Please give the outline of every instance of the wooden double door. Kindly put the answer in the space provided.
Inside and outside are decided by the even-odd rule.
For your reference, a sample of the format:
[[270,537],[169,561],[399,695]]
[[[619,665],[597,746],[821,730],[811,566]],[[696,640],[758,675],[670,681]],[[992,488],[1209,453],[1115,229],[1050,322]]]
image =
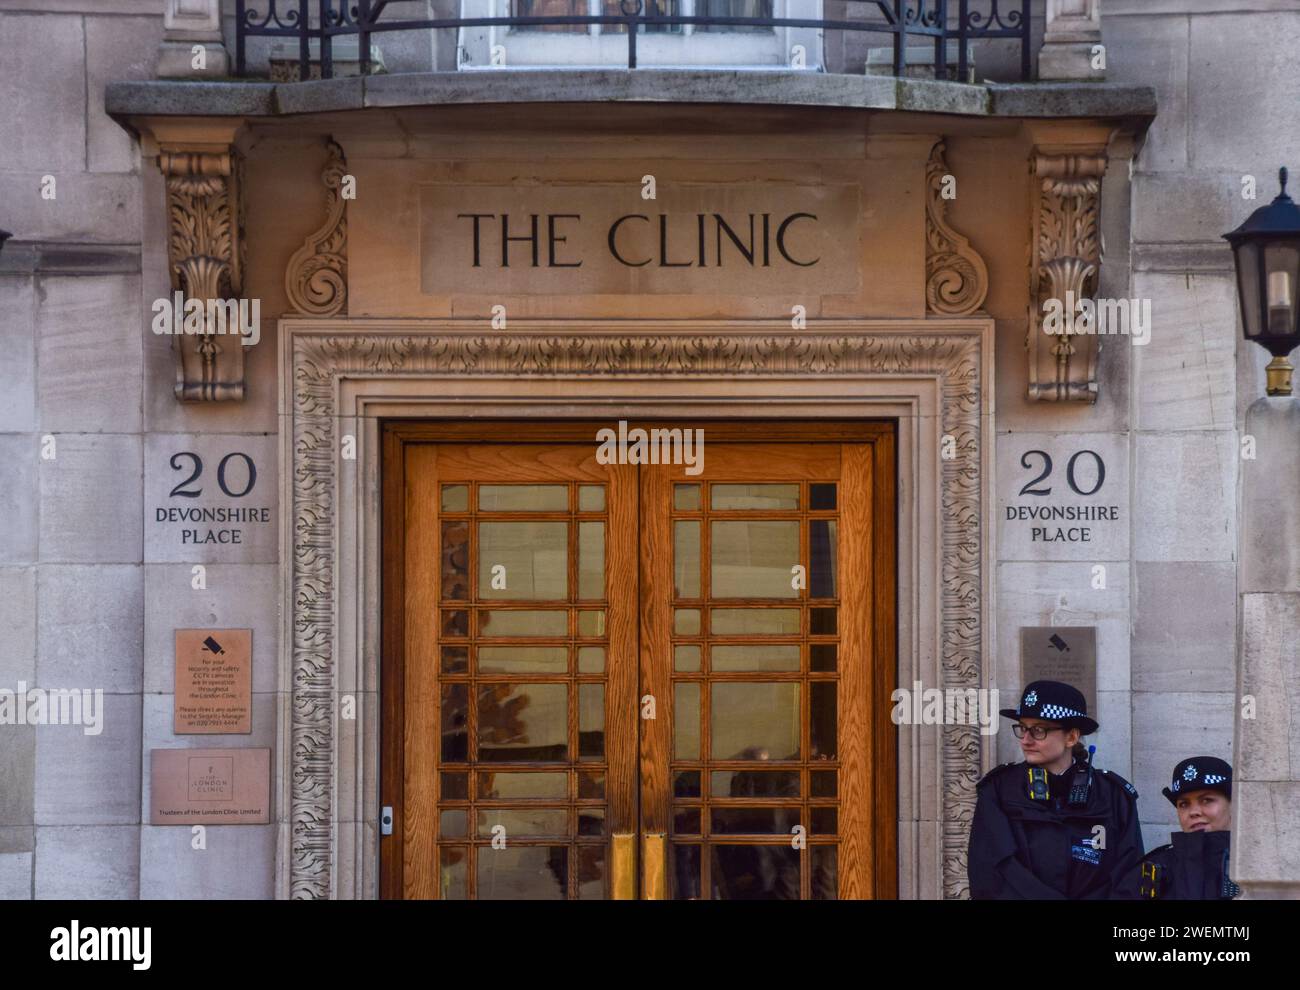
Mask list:
[[896,888],[896,754],[889,698],[895,679],[894,438],[892,423],[697,423],[631,423],[625,430],[704,430],[703,463],[640,463],[632,445],[612,464],[596,433],[618,423],[512,424],[390,424],[385,427],[382,712],[383,805],[392,808],[392,833],[380,839],[383,896],[456,899],[552,898],[822,899],[894,896]]

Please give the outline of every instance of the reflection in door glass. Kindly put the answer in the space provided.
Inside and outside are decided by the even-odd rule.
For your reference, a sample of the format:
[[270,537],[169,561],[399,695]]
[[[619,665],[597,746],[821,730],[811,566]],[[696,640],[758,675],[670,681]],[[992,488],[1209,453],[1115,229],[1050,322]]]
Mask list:
[[672,897],[677,900],[697,900],[700,896],[701,847],[697,845],[686,845],[673,842],[670,846],[672,889]]
[[442,526],[441,573],[441,597],[445,600],[463,601],[469,599],[469,524],[464,521],[443,521]]
[[578,859],[578,872],[577,883],[579,899],[602,899],[607,897],[605,879],[605,845],[585,845],[577,847]]
[[814,900],[838,900],[837,849],[836,845],[811,845],[809,849],[812,871],[812,896]]
[[480,684],[478,690],[478,760],[486,762],[527,761],[563,761],[567,759],[567,688],[563,683],[525,684],[493,682]]
[[578,510],[584,512],[603,512],[605,508],[605,487],[601,485],[581,485],[578,490]]
[[679,682],[674,685],[673,729],[674,733],[674,758],[682,760],[698,759],[700,754],[699,723],[700,695],[700,685],[695,682]]
[[440,897],[445,900],[463,900],[468,898],[468,849],[462,846],[441,848],[439,856],[439,867]]
[[764,643],[745,645],[715,645],[710,649],[711,669],[715,671],[798,671],[800,667],[800,647],[797,643],[787,644]]
[[567,597],[568,579],[567,556],[568,522],[482,522],[478,524],[478,590],[480,599],[509,600],[562,600]]
[[568,632],[568,616],[566,611],[557,609],[547,610],[510,610],[494,609],[478,611],[479,625],[478,635],[482,637],[566,637]]
[[441,691],[441,761],[458,763],[467,761],[468,746],[469,685],[462,683],[442,684]]
[[711,686],[711,746],[713,759],[748,760],[791,760],[800,758],[800,684],[790,682],[752,682],[718,681]]
[[711,506],[713,510],[797,510],[799,506],[799,484],[712,484],[711,489]]
[[710,631],[714,636],[733,635],[795,635],[799,633],[801,610],[796,608],[751,608],[745,609],[715,608],[711,610]]
[[579,760],[603,760],[605,749],[604,684],[583,684],[579,685]]
[[567,890],[568,870],[568,848],[564,846],[536,846],[508,845],[504,850],[480,847],[477,851],[477,895],[479,899],[565,899]]
[[477,651],[477,665],[479,673],[566,673],[568,664],[568,648],[563,646],[520,646],[500,647],[478,646]]
[[477,797],[481,800],[554,799],[564,799],[567,795],[569,774],[565,771],[528,772],[479,772]]
[[698,598],[700,594],[700,523],[696,520],[675,521],[673,533],[674,592],[678,598]]
[[809,576],[809,596],[814,599],[835,598],[837,585],[836,576],[837,549],[836,544],[836,521],[832,519],[814,519],[809,522],[810,559]]
[[[477,834],[481,837],[490,837],[500,832],[494,830],[498,825],[503,829],[508,841],[510,836],[531,836],[564,837],[568,830],[566,809],[542,808],[508,809],[484,808],[477,811]],[[499,851],[495,849],[480,850],[480,857]]]
[[603,599],[605,595],[605,522],[579,522],[579,599]]
[[464,484],[443,485],[441,489],[441,510],[448,513],[455,512],[467,512],[469,508],[469,486]]
[[810,718],[811,758],[817,760],[835,760],[837,753],[837,711],[836,706],[837,684],[833,681],[817,681],[810,685]]
[[479,485],[479,510],[484,512],[523,511],[568,511],[568,490],[566,485],[489,485]]
[[800,592],[792,586],[791,568],[801,562],[798,521],[713,520],[710,529],[711,593],[714,598],[769,598],[786,599],[799,597]]
[[712,897],[722,900],[798,900],[800,893],[799,851],[792,848],[788,841],[780,844],[750,845],[712,845],[711,850],[711,871]]

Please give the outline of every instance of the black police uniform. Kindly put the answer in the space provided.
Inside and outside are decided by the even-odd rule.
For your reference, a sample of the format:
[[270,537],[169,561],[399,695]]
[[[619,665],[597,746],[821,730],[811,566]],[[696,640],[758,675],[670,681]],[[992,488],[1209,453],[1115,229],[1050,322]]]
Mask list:
[[[1241,891],[1228,874],[1231,831],[1220,831],[1176,832],[1171,835],[1171,843],[1153,849],[1117,885],[1113,896],[1118,899],[1216,900],[1233,899]],[[1184,760],[1175,767],[1170,788],[1161,791],[1174,805],[1181,794],[1198,790],[1216,790],[1231,798],[1231,766],[1216,757],[1200,756]]]
[[[968,853],[968,875],[972,899],[1105,899],[1111,895],[1114,882],[1142,858],[1143,846],[1136,805],[1137,791],[1120,776],[1076,760],[1064,774],[1045,773],[1045,788],[1032,786],[1029,763],[1004,764],[991,771],[977,785],[977,801]],[[1086,735],[1096,730],[1098,723],[1087,717],[1084,698],[1077,690],[1060,682],[1036,681],[1027,686],[1018,709],[1001,711],[1006,718],[1033,717],[1079,727]],[[1091,775],[1083,802],[1071,804],[1070,787],[1082,783]],[[1104,841],[1094,847],[1094,827],[1103,826]]]

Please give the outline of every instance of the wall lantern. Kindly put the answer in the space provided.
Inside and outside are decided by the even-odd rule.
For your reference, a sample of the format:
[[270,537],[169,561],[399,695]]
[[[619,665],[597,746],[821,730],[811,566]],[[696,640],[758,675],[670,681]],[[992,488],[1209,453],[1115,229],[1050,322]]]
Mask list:
[[1287,171],[1285,167],[1279,170],[1280,194],[1268,205],[1255,210],[1241,226],[1223,236],[1232,246],[1237,275],[1244,336],[1271,352],[1273,359],[1267,367],[1267,393],[1271,396],[1291,396],[1293,366],[1287,357],[1300,343],[1300,304],[1296,298],[1300,285],[1300,208],[1286,193]]

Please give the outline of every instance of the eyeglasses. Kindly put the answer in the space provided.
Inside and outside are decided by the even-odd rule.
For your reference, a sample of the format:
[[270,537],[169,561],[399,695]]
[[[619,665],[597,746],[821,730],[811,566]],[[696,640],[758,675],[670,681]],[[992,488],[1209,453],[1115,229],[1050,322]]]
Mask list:
[[1019,723],[1016,723],[1011,726],[1014,736],[1018,739],[1022,738],[1027,733],[1031,735],[1034,740],[1041,740],[1045,738],[1048,732],[1055,731],[1065,731],[1065,728],[1061,726],[1047,726],[1039,724],[1029,727]]

